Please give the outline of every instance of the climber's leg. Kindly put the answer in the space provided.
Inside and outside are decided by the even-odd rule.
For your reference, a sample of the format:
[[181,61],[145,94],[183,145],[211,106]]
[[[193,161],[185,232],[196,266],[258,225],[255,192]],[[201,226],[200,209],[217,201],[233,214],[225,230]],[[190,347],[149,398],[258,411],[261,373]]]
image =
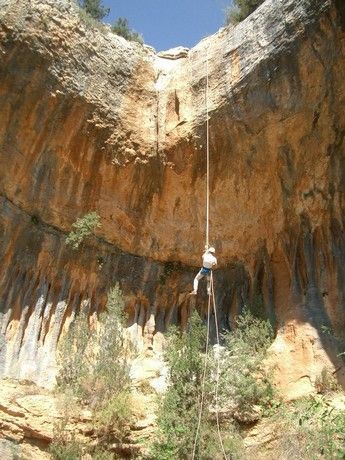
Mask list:
[[207,276],[207,294],[210,295],[211,293],[211,277],[209,273]]
[[202,268],[198,273],[194,279],[193,286],[193,291],[191,293],[192,295],[196,295],[197,293],[199,280],[203,278],[204,274],[202,272]]

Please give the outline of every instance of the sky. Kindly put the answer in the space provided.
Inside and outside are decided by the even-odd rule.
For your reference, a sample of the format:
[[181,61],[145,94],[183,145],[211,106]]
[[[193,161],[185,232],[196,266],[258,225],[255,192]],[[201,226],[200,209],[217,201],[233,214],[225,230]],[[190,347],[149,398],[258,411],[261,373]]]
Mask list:
[[103,0],[103,5],[111,9],[109,16],[104,19],[105,22],[113,23],[117,17],[126,17],[129,21],[130,27],[143,35],[146,44],[153,46],[157,51],[166,50],[178,46],[185,46],[189,48],[193,46],[206,36],[216,32],[221,27],[224,25],[224,10],[231,2],[231,0]]

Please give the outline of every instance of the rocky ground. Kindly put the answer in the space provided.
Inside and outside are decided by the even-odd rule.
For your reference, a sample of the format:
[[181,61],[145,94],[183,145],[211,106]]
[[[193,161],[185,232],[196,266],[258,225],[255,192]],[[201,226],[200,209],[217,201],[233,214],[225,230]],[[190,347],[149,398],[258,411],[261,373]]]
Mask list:
[[[1,381],[0,394],[0,460],[10,460],[18,458],[25,460],[40,460],[50,459],[49,446],[62,423],[66,437],[73,435],[78,442],[89,444],[97,443],[93,433],[91,413],[86,409],[75,410],[73,415],[66,419],[64,404],[61,396],[37,386],[30,382],[21,382],[5,379]],[[145,450],[145,443],[152,433],[155,416],[155,398],[153,392],[144,392],[139,389],[133,392],[134,402],[133,409],[135,413],[136,422],[128,427],[129,435],[125,443],[112,446],[113,450],[124,458]]]
[[[67,434],[74,434],[77,440],[88,444],[98,442],[93,436],[91,413],[86,409],[81,410],[67,421],[62,408],[61,401],[57,394],[39,387],[30,382],[20,382],[4,378],[0,383],[0,460],[13,460],[19,458],[23,460],[50,460],[49,448],[58,427],[62,423]],[[147,445],[154,435],[156,399],[158,390],[154,392],[151,385],[157,378],[158,371],[155,363],[148,360],[140,366],[146,370],[140,375],[136,374],[135,407],[137,422],[129,427],[129,435],[125,444],[112,446],[114,451],[122,458],[134,457],[139,459],[145,454]],[[241,430],[244,444],[243,457],[249,460],[257,459],[264,460],[286,460],[291,457],[277,456],[284,434],[281,417],[265,416],[260,420],[248,425],[243,425]],[[335,415],[345,411],[345,397],[343,393],[334,393],[324,398],[324,406]],[[90,460],[88,456],[84,458]],[[297,438],[294,442],[298,443]]]

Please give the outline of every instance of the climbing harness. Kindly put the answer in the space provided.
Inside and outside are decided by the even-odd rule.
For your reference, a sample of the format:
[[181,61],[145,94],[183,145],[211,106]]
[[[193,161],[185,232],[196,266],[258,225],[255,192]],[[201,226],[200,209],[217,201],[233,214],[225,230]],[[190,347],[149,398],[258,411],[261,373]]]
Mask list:
[[[197,427],[193,447],[192,460],[195,460],[196,449],[199,437],[204,404],[206,375],[207,371],[210,330],[210,324],[211,302],[212,302],[215,321],[216,335],[216,339],[218,347],[217,358],[217,364],[215,388],[216,422],[219,441],[224,459],[227,460],[227,458],[221,435],[219,417],[218,398],[220,367],[220,356],[219,349],[220,345],[217,312],[214,290],[213,274],[211,269],[210,276],[210,285],[208,291],[207,327],[206,345],[205,352],[204,367],[202,379],[201,393]],[[208,48],[206,51],[206,87],[205,94],[206,116],[206,218],[205,241],[206,239],[205,249],[209,248],[209,220],[210,198],[209,188],[210,174],[210,160],[209,137],[209,110],[208,106],[209,94],[209,80],[208,57]]]

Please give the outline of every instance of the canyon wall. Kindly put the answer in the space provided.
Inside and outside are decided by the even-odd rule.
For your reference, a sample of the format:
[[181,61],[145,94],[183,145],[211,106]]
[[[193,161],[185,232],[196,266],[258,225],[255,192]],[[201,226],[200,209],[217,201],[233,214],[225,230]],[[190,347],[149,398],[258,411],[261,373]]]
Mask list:
[[[221,328],[233,328],[234,318],[246,305],[271,321],[278,334],[270,354],[277,365],[277,380],[287,396],[308,393],[325,365],[331,368],[341,382],[344,372],[330,329],[338,336],[344,333],[345,286],[344,193],[345,84],[343,73],[345,62],[345,8],[340,0],[267,1],[252,15],[236,27],[226,27],[188,51],[156,54],[152,48],[129,42],[111,33],[109,26],[94,27],[84,23],[70,0],[1,0],[0,23],[0,374],[51,385],[55,374],[55,350],[62,331],[80,308],[88,308],[92,317],[105,307],[107,289],[119,281],[130,313],[130,327],[141,348],[158,348],[160,335],[172,321],[185,327],[191,308],[205,312],[205,285],[195,300],[188,296],[204,245],[205,231],[206,116],[205,107],[206,62],[209,69],[209,114],[211,161],[211,239],[216,248],[220,267],[215,272],[215,290]],[[76,218],[95,210],[101,217],[101,228],[76,252],[65,245],[65,238]]]

